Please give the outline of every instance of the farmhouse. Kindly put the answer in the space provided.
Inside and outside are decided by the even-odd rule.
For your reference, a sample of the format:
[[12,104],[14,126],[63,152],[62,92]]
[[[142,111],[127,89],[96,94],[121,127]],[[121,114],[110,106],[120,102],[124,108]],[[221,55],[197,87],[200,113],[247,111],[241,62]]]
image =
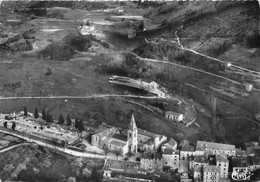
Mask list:
[[165,117],[170,120],[177,122],[183,121],[184,117],[183,114],[170,111],[166,111],[165,113]]

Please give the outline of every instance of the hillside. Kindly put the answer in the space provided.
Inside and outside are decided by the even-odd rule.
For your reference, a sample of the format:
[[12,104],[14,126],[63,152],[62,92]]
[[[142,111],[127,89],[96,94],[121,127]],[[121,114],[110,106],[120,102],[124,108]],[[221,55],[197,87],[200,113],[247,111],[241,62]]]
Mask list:
[[[233,143],[241,146],[243,142],[258,138],[260,132],[260,128],[256,123],[256,115],[260,106],[259,81],[259,74],[246,73],[241,69],[225,66],[229,62],[237,66],[256,71],[260,71],[259,60],[259,7],[257,1],[243,2],[227,2],[200,1],[196,2],[136,3],[129,2],[125,3],[101,3],[53,2],[7,3],[5,7],[16,7],[16,12],[6,14],[6,18],[1,25],[1,48],[0,83],[1,97],[17,97],[32,96],[45,97],[40,99],[13,99],[1,101],[1,112],[20,111],[25,104],[32,112],[36,106],[39,110],[44,107],[57,118],[61,112],[65,116],[68,112],[74,117],[78,117],[84,120],[86,127],[96,127],[103,122],[123,128],[127,128],[131,114],[135,114],[140,127],[150,131],[168,135],[178,140],[187,139],[194,142],[198,139],[204,140]],[[138,90],[108,84],[108,78],[113,75],[127,76],[148,81],[155,81],[169,90],[171,94],[179,96],[195,105],[198,114],[196,124],[188,128],[181,124],[172,123],[156,112],[161,109],[159,101],[152,102],[145,99],[133,99],[125,96],[130,95],[148,95]],[[125,14],[136,15],[144,15],[145,23],[148,23],[147,30],[137,34],[136,38],[130,39],[126,36],[105,32],[100,24],[108,23],[105,19],[112,12],[106,13],[103,9],[115,8],[119,4]],[[217,123],[212,123],[212,95],[218,98],[217,103]],[[84,97],[93,96],[93,98],[77,99],[63,99],[47,98],[54,96],[80,96]],[[167,110],[179,111],[173,101],[166,101],[170,104]],[[89,32],[84,35],[80,34],[80,27],[82,23]],[[125,97],[95,97],[95,96],[122,94]],[[249,93],[246,89],[245,84],[252,84],[254,89]],[[22,20],[17,23],[6,22],[8,18]],[[36,8],[43,8],[42,14],[36,14]],[[85,25],[90,20],[90,26]],[[241,138],[245,133],[247,137]]]

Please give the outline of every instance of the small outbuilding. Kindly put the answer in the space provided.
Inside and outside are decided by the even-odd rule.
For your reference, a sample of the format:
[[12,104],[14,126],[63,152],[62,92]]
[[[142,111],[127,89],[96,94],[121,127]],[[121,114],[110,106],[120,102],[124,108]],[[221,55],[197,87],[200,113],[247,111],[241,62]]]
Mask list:
[[183,114],[175,112],[170,111],[166,111],[165,113],[165,117],[170,120],[178,122],[183,121],[184,117]]

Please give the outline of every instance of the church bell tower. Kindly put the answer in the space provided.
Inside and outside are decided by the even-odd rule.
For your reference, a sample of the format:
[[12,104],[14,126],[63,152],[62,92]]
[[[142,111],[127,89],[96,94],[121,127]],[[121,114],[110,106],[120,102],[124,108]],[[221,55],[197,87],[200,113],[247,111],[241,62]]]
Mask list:
[[136,125],[134,115],[132,115],[130,124],[128,132],[128,134],[127,139],[128,137],[128,142],[129,152],[133,153],[137,153],[138,143],[137,137],[138,133],[138,129]]

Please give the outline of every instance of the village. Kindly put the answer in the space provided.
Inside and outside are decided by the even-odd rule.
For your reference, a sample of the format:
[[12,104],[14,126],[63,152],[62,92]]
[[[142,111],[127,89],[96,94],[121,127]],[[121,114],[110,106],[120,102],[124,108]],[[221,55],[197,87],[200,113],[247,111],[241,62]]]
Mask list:
[[[104,125],[95,130],[88,128],[79,129],[76,125],[80,122],[73,119],[65,124],[57,122],[50,123],[43,118],[41,113],[33,114],[25,110],[19,113],[3,114],[0,115],[0,131],[39,145],[45,146],[54,150],[58,150],[71,155],[83,157],[101,158],[105,159],[103,170],[103,181],[119,181],[124,180],[151,181],[154,179],[161,179],[186,182],[192,181],[215,182],[235,180],[235,181],[250,180],[256,170],[260,168],[260,147],[257,142],[251,142],[245,143],[245,150],[234,147],[236,145],[203,141],[199,141],[194,145],[186,140],[178,142],[173,138],[143,130],[137,126],[134,114],[129,119],[129,128],[122,130],[119,128],[107,125]],[[1,150],[5,149],[4,142],[1,142]]]

